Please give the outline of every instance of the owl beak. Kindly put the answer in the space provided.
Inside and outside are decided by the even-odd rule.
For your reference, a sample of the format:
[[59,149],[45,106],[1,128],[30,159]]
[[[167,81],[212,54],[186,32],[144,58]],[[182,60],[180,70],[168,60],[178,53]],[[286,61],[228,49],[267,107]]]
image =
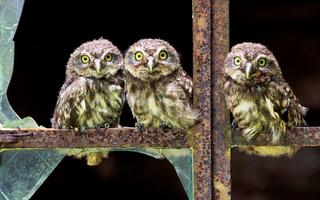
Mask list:
[[94,66],[96,70],[97,74],[100,74],[101,68],[100,60],[98,59],[97,58],[94,62]]
[[154,58],[150,56],[151,57],[148,57],[147,61],[147,65],[150,71],[152,72],[153,71],[154,63]]
[[252,64],[250,63],[246,63],[245,68],[245,72],[247,80],[248,79],[250,79],[251,75],[252,68]]

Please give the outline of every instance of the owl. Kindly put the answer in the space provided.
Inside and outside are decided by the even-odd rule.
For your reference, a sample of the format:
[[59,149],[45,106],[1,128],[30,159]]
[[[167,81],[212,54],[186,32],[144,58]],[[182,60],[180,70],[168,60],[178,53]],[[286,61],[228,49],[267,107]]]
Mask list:
[[[82,131],[89,128],[114,127],[118,127],[121,112],[124,102],[124,95],[123,58],[121,52],[110,41],[103,39],[98,39],[83,44],[72,53],[67,64],[66,71],[66,79],[60,91],[58,99],[52,120],[52,127],[59,129],[73,129],[77,131]],[[87,159],[92,161],[102,159],[95,155],[96,158],[92,157]]]
[[286,81],[283,78],[281,70],[275,57],[265,46],[257,43],[241,43],[232,47],[231,51],[227,56],[224,63],[224,93],[227,105],[234,117],[234,123],[241,131],[244,138],[249,141],[254,139],[260,134],[266,134],[271,144],[280,144],[282,143],[287,130],[295,126],[305,125],[304,116],[306,113],[307,109],[301,105]]
[[125,75],[125,87],[127,100],[134,117],[137,119],[136,127],[141,128],[145,127],[160,128],[174,128],[189,129],[197,122],[198,114],[192,107],[192,93],[193,85],[192,80],[182,68],[180,64],[179,56],[177,52],[168,42],[158,39],[142,39],[134,44],[127,50],[124,61],[125,63],[124,69]]

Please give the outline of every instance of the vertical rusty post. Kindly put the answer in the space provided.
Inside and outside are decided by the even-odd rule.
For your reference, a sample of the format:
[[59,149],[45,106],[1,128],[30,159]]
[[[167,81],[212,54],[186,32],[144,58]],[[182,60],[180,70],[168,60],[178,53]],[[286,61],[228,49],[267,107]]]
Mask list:
[[231,137],[229,117],[229,113],[226,107],[223,95],[221,89],[221,79],[223,68],[224,59],[229,49],[229,0],[212,0],[212,107],[213,117],[212,122],[213,160],[213,175],[214,199],[219,200],[227,200],[231,199],[231,178],[230,157]]
[[211,159],[211,19],[210,21],[211,13],[211,4],[210,0],[193,0],[192,4],[193,10],[193,62],[194,69],[193,78],[195,87],[194,88],[194,106],[199,109],[201,114],[200,122],[193,132],[194,140],[193,148],[194,166],[194,196],[196,200],[208,200],[212,199],[212,173],[211,166],[212,168]]

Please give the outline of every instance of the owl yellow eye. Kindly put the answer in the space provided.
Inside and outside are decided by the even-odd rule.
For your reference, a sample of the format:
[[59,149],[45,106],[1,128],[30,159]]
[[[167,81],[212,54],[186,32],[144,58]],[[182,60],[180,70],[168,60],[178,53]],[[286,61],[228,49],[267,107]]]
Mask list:
[[82,55],[80,59],[83,64],[85,64],[89,63],[90,59],[91,58],[87,55]]
[[143,56],[142,52],[139,51],[135,53],[135,59],[138,61],[142,60]]
[[168,57],[168,52],[164,50],[161,50],[159,54],[159,59],[162,60],[166,60]]
[[109,62],[113,60],[113,55],[111,53],[107,53],[104,57],[104,60]]
[[236,66],[240,66],[242,62],[241,58],[239,57],[234,57],[233,61]]
[[266,58],[260,58],[257,62],[258,66],[260,67],[264,67],[267,65],[267,61]]

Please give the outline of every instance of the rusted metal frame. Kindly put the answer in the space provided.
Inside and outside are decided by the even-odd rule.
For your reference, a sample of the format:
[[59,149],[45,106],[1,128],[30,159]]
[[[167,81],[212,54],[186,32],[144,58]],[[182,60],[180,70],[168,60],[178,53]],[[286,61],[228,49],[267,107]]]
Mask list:
[[134,128],[110,128],[108,129],[90,129],[83,132],[76,132],[72,130],[44,129],[22,129],[18,130],[14,129],[4,129],[0,130],[0,139],[10,137],[8,136],[19,134],[17,140],[11,141],[14,143],[6,143],[9,141],[5,139],[5,143],[0,143],[0,148],[57,148],[86,147],[145,147],[168,148],[189,148],[190,146],[187,139],[187,135],[183,130],[175,129],[170,130],[150,129],[146,129],[142,133]]
[[19,140],[19,138],[30,136],[32,136],[32,133],[17,133],[17,131],[13,131],[9,134],[0,134],[0,144],[9,143],[17,143]]
[[[283,145],[287,145],[306,146],[320,146],[320,127],[296,127],[289,131],[286,135],[285,142]],[[245,140],[241,137],[241,133],[234,131],[233,134],[233,146],[245,146],[249,145],[260,146],[273,145],[271,144],[270,143],[270,138],[267,137],[271,134],[263,134],[259,135],[259,139],[253,140],[249,142]]]
[[300,128],[295,128],[293,129],[287,134],[286,139],[286,143],[289,144],[293,144],[299,146],[320,146],[320,127],[298,127]]
[[193,0],[192,4],[193,12],[193,66],[194,94],[194,104],[201,114],[200,122],[201,121],[193,131],[194,141],[193,147],[194,185],[194,198],[197,200],[209,200],[213,198],[212,193],[213,189],[212,184],[211,137],[211,62],[211,0]]
[[214,199],[219,200],[224,200],[231,199],[231,167],[230,162],[231,134],[230,127],[229,112],[226,107],[224,97],[221,88],[221,80],[224,60],[229,50],[229,0],[212,0],[212,111],[213,115],[212,122],[213,160],[213,177]]

